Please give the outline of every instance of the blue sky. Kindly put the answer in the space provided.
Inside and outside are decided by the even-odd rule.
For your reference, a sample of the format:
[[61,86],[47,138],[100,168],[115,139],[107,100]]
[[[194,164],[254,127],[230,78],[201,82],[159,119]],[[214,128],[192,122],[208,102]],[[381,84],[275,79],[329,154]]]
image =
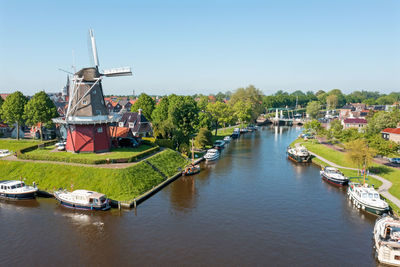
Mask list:
[[400,1],[341,0],[329,1],[149,1],[0,1],[0,92],[11,92],[18,90],[30,95],[40,90],[59,91],[65,84],[66,74],[56,69],[60,68],[71,70],[73,49],[77,68],[91,66],[88,51],[88,28],[94,28],[101,69],[124,66],[132,66],[134,77],[105,78],[103,83],[105,94],[130,94],[134,89],[137,94],[144,92],[151,94],[185,94],[222,92],[253,84],[269,95],[278,90],[327,90],[338,88],[347,93],[356,90],[378,90],[382,92],[400,91]]

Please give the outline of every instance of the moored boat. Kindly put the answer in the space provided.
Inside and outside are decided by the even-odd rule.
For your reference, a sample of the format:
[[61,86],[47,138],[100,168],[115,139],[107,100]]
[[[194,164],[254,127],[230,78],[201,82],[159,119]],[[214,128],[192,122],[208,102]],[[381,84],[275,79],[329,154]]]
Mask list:
[[234,138],[235,139],[240,137],[240,129],[239,128],[235,128],[232,134],[232,138]]
[[296,162],[301,163],[306,163],[311,161],[311,155],[307,149],[303,146],[297,146],[293,148],[288,146],[287,151],[288,158]]
[[23,182],[19,180],[2,180],[4,181],[0,181],[0,198],[9,199],[21,200],[22,199],[31,199],[35,198],[38,188],[32,186],[28,186]]
[[213,147],[220,150],[221,148],[222,150],[225,146],[225,142],[222,140],[218,140],[214,142]]
[[349,183],[349,185],[347,193],[350,199],[357,208],[361,209],[373,214],[381,215],[390,211],[389,205],[382,199],[377,191],[372,187],[368,186],[368,184],[363,185],[359,183]]
[[334,185],[339,186],[347,186],[349,181],[349,179],[342,174],[337,168],[331,167],[325,167],[320,173],[322,177],[322,179]]
[[209,149],[205,155],[204,154],[204,159],[207,161],[213,161],[219,158],[220,153],[219,152],[217,149]]
[[400,266],[400,220],[391,216],[385,215],[379,218],[378,218],[375,224],[373,233],[374,235],[375,249],[376,253],[375,255],[379,262],[390,265],[395,266]]
[[231,136],[225,136],[223,140],[224,140],[225,143],[230,143],[231,139],[232,140]]
[[182,175],[186,176],[193,175],[199,173],[201,169],[200,170],[200,165],[193,165],[191,164],[185,168],[182,173]]
[[89,210],[106,210],[110,209],[110,205],[107,197],[103,194],[97,192],[85,190],[76,190],[72,192],[65,191],[64,189],[60,191],[56,191],[54,194],[55,197],[60,203],[62,205],[69,208]]

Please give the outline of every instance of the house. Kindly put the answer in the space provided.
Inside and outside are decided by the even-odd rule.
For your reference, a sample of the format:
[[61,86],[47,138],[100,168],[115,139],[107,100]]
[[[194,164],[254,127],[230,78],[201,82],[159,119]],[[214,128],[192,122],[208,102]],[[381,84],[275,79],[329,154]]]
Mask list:
[[356,128],[360,131],[362,131],[365,126],[366,128],[367,122],[367,120],[362,118],[346,118],[342,120],[343,129]]
[[386,140],[394,141],[395,142],[399,144],[400,144],[400,127],[398,128],[387,128],[381,131],[382,137]]
[[352,112],[355,111],[355,107],[354,107],[351,105],[346,105],[341,108],[337,109],[338,113],[339,113],[339,117],[340,119],[344,119],[350,117]]
[[151,136],[152,134],[152,128],[151,124],[145,117],[142,113],[143,112],[140,108],[138,112],[128,112],[124,113],[118,123],[118,127],[122,128],[126,128],[130,129],[131,132],[134,137],[144,137]]

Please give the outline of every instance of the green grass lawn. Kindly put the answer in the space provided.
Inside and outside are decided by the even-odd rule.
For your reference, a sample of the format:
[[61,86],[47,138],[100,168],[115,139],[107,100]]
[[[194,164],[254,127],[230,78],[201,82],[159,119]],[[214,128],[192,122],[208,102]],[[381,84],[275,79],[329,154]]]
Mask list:
[[[56,189],[63,188],[71,190],[71,183],[73,186],[73,190],[80,189],[85,189],[105,193],[109,197],[115,200],[124,201],[130,200],[142,194],[164,181],[163,177],[144,162],[140,162],[130,167],[122,169],[110,169],[91,167],[79,167],[68,165],[51,164],[30,162],[6,161],[0,161],[1,179],[20,179],[20,177],[26,178],[26,183],[31,184],[35,182],[41,190],[51,191]],[[155,162],[162,162],[158,166],[163,173],[172,173],[172,169],[186,160],[178,153],[167,149],[155,155],[150,159]],[[163,164],[166,158],[168,163]],[[170,155],[175,152],[174,156]]]
[[63,151],[57,151],[54,146],[50,146],[42,149],[39,149],[25,153],[22,158],[41,160],[57,161],[66,162],[76,162],[89,163],[92,161],[99,160],[127,158],[133,157],[154,147],[146,145],[141,145],[136,148],[118,148],[114,149],[110,152],[102,153],[74,153]]
[[148,159],[147,160],[164,174],[168,177],[175,175],[178,171],[183,169],[183,167],[189,163],[189,161],[181,156],[178,152],[169,149],[165,151],[164,151],[158,155],[150,158]]
[[0,139],[0,149],[7,149],[11,151],[15,152],[18,150],[34,145],[41,143],[41,141],[39,140],[35,140],[23,139],[19,140],[13,139]]

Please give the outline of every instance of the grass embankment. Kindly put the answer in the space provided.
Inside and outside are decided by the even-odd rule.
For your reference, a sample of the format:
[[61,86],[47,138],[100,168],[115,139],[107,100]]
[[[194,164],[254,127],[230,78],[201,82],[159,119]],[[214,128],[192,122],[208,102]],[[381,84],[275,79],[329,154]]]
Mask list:
[[[90,167],[79,167],[67,165],[50,164],[30,162],[6,161],[0,161],[1,179],[20,179],[20,177],[26,178],[26,183],[31,184],[35,182],[41,190],[52,191],[55,189],[64,188],[70,191],[73,184],[73,189],[86,189],[104,193],[112,199],[122,201],[129,201],[142,194],[164,181],[164,179],[161,174],[154,170],[144,162],[140,162],[130,167],[122,169],[109,169]],[[185,160],[180,154],[171,150],[167,149],[148,159],[155,162],[162,162],[157,166],[161,172],[167,174],[171,173],[174,168],[177,170]],[[166,158],[168,162],[164,162]]]
[[212,141],[213,143],[218,140],[222,140],[225,136],[229,136],[233,134],[234,128],[238,127],[237,126],[233,126],[231,127],[218,129],[216,137],[215,134],[215,130],[211,131],[213,136],[212,137]]
[[[315,140],[311,140],[305,141],[302,139],[297,139],[291,144],[293,145],[296,143],[301,143],[309,150],[330,161],[342,166],[347,167],[356,168],[358,167],[346,160],[345,156],[345,152],[341,152],[328,147],[322,144],[320,144]],[[397,198],[400,199],[400,170],[395,168],[389,167],[381,164],[373,163],[370,168],[371,172],[380,176],[392,182],[392,186],[389,190],[390,193]],[[378,187],[383,183],[378,180],[368,176],[367,184],[374,184],[375,187]],[[356,177],[358,172],[349,170],[341,169],[346,175]],[[316,158],[313,158],[313,162],[317,163],[322,163],[323,167],[327,165],[326,163],[321,161]],[[399,210],[395,205],[392,206],[395,207]]]
[[10,151],[15,152],[21,149],[23,149],[29,147],[33,145],[37,145],[41,143],[41,141],[39,140],[19,139],[21,140],[11,139],[0,139],[0,149],[7,149]]
[[165,151],[154,157],[152,157],[146,160],[149,162],[164,174],[168,177],[170,177],[174,175],[186,165],[190,162],[178,153],[172,150],[169,149]]
[[50,161],[69,162],[93,164],[105,163],[101,161],[110,160],[110,161],[118,159],[133,158],[148,150],[154,147],[147,145],[141,145],[136,148],[114,148],[111,152],[101,153],[72,153],[64,151],[57,151],[54,146],[38,149],[25,153],[19,157],[23,159],[41,160]]

